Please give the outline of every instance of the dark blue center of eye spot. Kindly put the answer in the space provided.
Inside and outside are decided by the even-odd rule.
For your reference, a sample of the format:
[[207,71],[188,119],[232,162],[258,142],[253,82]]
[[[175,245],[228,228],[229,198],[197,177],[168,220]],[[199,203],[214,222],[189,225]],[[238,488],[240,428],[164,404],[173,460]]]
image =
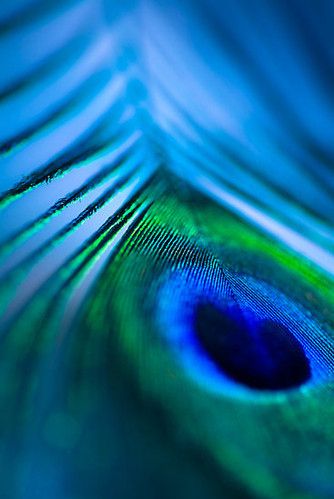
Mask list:
[[311,371],[309,361],[301,344],[285,325],[268,319],[262,320],[248,312],[245,316],[238,307],[232,307],[221,309],[211,303],[201,302],[196,306],[194,318],[194,327],[197,340],[205,353],[223,373],[232,379],[253,389],[268,390],[283,390],[300,386],[309,380],[311,376]]

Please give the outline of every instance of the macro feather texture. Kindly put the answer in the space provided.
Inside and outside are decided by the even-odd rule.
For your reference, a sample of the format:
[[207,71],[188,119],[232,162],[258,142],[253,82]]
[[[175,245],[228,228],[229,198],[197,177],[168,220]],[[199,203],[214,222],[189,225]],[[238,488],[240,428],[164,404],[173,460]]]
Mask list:
[[0,306],[1,314],[0,357],[0,496],[6,499],[175,498],[329,498],[334,496],[334,291],[334,199],[333,150],[334,6],[330,0],[311,2],[275,0],[182,0],[127,0],[119,3],[106,0],[5,0],[0,7],[0,168]]

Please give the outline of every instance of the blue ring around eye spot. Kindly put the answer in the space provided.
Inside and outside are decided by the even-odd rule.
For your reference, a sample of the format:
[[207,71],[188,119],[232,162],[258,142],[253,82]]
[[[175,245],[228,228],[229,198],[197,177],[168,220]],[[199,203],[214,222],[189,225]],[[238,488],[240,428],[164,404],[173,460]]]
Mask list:
[[[332,367],[325,355],[330,341],[320,327],[299,304],[295,303],[280,291],[264,282],[255,279],[250,276],[225,272],[220,281],[212,281],[209,275],[203,279],[199,279],[192,270],[184,269],[169,274],[159,293],[156,319],[162,335],[167,341],[187,374],[202,387],[213,393],[242,398],[270,396],[278,399],[289,391],[308,390],[317,384],[329,379],[332,374]],[[279,354],[281,366],[274,365],[276,376],[272,385],[263,383],[267,367],[260,368],[260,383],[254,381],[252,386],[247,386],[250,376],[250,366],[242,366],[228,362],[229,372],[217,365],[217,358],[203,346],[203,341],[199,341],[198,332],[194,326],[198,309],[201,304],[208,304],[223,313],[236,304],[242,315],[246,316],[248,323],[253,323],[251,327],[268,328],[268,324],[274,324],[273,331],[278,334],[286,335],[286,339],[280,338],[279,348],[290,350]],[[283,379],[281,389],[276,377],[282,376],[282,367],[285,361],[291,372],[297,377],[291,380],[291,386]],[[263,334],[258,341],[260,348],[268,346],[268,340],[264,345]],[[252,352],[247,362],[255,361],[257,355]],[[293,370],[293,362],[298,363],[299,373]],[[260,361],[269,364],[262,354]],[[246,372],[246,382],[240,381]],[[278,362],[274,356],[273,363]],[[286,353],[286,359],[282,358]],[[241,373],[241,377],[235,376]]]

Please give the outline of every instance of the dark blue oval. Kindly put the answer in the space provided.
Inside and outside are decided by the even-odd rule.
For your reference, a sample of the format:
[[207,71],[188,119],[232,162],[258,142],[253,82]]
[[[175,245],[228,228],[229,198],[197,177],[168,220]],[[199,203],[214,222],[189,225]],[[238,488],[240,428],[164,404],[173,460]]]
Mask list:
[[194,328],[197,339],[202,349],[223,373],[234,380],[251,388],[262,390],[283,390],[300,386],[309,380],[311,376],[310,364],[301,344],[285,325],[268,319],[264,320],[257,317],[254,312],[244,311],[236,305],[221,309],[209,302],[199,302],[196,307],[194,317]]

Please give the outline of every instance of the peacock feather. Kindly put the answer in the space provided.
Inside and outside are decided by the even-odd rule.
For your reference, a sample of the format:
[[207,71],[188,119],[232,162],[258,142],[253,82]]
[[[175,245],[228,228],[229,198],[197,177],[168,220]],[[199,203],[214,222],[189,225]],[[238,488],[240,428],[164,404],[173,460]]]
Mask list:
[[334,296],[333,54],[334,5],[331,1],[193,0],[128,0],[120,3],[106,0],[4,0],[0,8],[0,160],[1,164],[0,199],[0,323],[0,497],[5,499],[180,498],[259,498],[322,499],[334,497]]

